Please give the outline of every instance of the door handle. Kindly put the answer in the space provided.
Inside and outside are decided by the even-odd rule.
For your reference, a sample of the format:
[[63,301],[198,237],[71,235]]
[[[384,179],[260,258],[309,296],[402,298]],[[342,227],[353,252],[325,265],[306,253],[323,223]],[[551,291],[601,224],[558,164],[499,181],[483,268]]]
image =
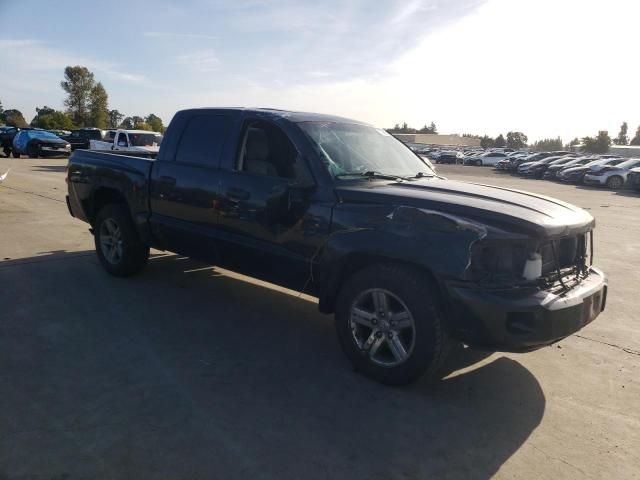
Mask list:
[[176,179],[172,177],[168,176],[161,176],[158,178],[158,182],[164,184],[164,185],[173,186],[176,184]]

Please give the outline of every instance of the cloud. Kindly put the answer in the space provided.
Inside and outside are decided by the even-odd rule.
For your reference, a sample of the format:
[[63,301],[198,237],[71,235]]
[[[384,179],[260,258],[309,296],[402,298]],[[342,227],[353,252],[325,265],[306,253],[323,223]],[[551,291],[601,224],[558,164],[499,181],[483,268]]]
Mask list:
[[178,65],[186,67],[192,70],[192,71],[204,73],[218,70],[220,62],[214,51],[210,49],[202,50],[186,54],[179,55],[175,57],[174,62]]

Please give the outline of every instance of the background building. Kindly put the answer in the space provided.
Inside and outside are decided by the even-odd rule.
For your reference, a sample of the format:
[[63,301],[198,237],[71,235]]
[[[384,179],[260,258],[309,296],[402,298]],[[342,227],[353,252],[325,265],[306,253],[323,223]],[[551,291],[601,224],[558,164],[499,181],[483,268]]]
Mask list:
[[470,147],[480,147],[480,139],[460,136],[456,134],[445,135],[439,134],[392,134],[397,138],[406,143],[413,143],[429,145],[463,146]]

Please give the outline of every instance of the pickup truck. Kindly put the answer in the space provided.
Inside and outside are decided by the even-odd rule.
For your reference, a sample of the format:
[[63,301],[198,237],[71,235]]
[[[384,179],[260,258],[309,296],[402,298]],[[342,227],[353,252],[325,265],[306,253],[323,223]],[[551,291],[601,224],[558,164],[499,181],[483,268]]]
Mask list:
[[149,157],[156,157],[163,137],[160,133],[141,130],[131,130],[117,129],[113,135],[111,140],[107,141],[91,139],[89,143],[89,150],[95,150],[112,151],[122,153],[129,153],[136,156]]
[[526,352],[559,341],[591,322],[605,307],[608,286],[604,273],[592,265],[594,219],[587,211],[549,197],[508,189],[444,179],[436,175],[419,156],[385,131],[357,121],[326,115],[263,109],[193,109],[178,112],[172,120],[156,160],[81,150],[75,152],[68,163],[68,205],[71,215],[90,224],[98,258],[107,273],[128,277],[144,269],[151,248],[170,251],[316,296],[322,313],[334,313],[338,341],[357,371],[384,384],[407,384],[422,376],[437,380],[452,341],[496,351]]

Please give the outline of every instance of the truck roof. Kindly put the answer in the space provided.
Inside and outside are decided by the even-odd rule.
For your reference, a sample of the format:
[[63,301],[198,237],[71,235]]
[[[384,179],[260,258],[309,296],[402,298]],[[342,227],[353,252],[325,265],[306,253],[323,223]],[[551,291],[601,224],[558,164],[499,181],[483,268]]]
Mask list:
[[205,110],[212,111],[235,111],[249,113],[254,113],[266,118],[274,119],[285,119],[295,123],[313,121],[318,121],[348,123],[364,125],[370,125],[360,121],[338,116],[318,113],[304,112],[267,108],[224,107],[205,107],[203,108],[186,109],[182,112],[201,111]]

